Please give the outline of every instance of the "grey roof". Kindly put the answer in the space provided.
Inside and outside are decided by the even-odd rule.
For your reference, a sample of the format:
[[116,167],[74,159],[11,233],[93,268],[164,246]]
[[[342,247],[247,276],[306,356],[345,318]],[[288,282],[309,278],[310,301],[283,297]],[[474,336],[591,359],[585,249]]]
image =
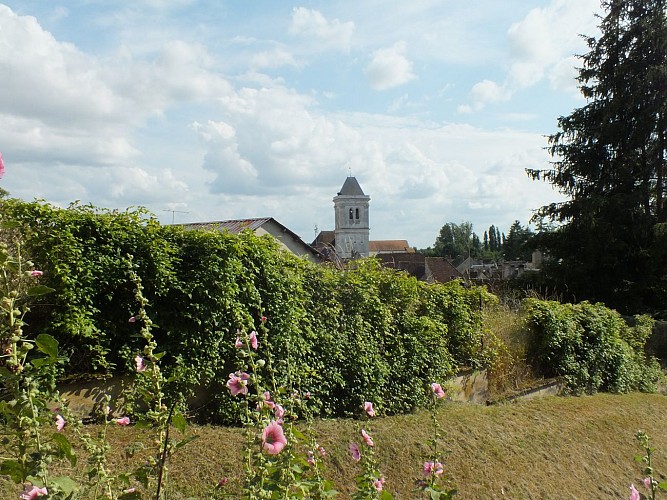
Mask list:
[[349,196],[365,196],[365,195],[358,182],[355,177],[347,177],[338,195]]
[[226,230],[233,234],[237,234],[246,229],[254,231],[272,219],[269,216],[264,218],[255,218],[219,221],[211,222],[191,223],[181,224],[187,229]]

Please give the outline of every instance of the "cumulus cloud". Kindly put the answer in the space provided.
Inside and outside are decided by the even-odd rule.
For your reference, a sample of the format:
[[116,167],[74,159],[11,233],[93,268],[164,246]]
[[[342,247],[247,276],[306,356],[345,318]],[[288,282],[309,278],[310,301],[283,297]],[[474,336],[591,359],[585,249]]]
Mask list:
[[574,94],[578,92],[576,79],[576,59],[573,54],[585,52],[586,46],[579,34],[592,35],[597,32],[596,19],[593,14],[599,11],[599,0],[552,0],[547,6],[530,10],[524,19],[511,25],[506,34],[511,48],[510,63],[505,81],[500,85],[485,80],[474,85],[471,91],[472,104],[459,106],[459,112],[463,113],[481,109],[488,103],[509,100],[516,91],[527,88],[547,79],[552,89]]
[[413,71],[413,64],[406,56],[406,43],[400,40],[390,47],[376,50],[373,54],[372,59],[365,69],[365,73],[371,87],[377,90],[383,90],[399,86],[404,84],[415,78]]
[[322,13],[316,10],[302,7],[297,7],[293,9],[291,23],[289,29],[289,33],[293,35],[312,39],[321,44],[322,48],[331,48],[345,51],[349,50],[351,41],[355,27],[354,23],[350,21],[346,22],[342,22],[336,18],[331,21],[326,19]]

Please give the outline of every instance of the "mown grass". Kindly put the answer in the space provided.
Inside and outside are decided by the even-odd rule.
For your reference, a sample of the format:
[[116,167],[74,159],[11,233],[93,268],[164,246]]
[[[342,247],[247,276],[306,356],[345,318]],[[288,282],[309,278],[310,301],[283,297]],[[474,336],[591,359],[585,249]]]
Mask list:
[[[656,449],[654,460],[657,470],[667,474],[667,397],[663,395],[633,393],[625,395],[602,394],[580,397],[553,397],[487,406],[453,403],[445,404],[438,413],[443,435],[442,446],[446,453],[446,471],[459,490],[458,498],[567,499],[628,498],[630,482],[639,483],[642,476],[632,457],[640,453],[633,434],[641,428],[651,436]],[[240,452],[243,438],[241,429],[193,425],[189,430],[200,438],[183,448],[171,460],[169,478],[169,499],[208,498],[212,487],[223,476],[231,478],[227,487],[231,498],[237,498],[243,469]],[[430,415],[422,411],[415,414],[375,419],[371,424],[382,469],[387,479],[387,486],[398,499],[419,498],[413,489],[428,450],[426,443],[431,436]],[[312,425],[326,451],[327,475],[341,492],[340,498],[348,498],[358,466],[350,459],[347,448],[350,440],[357,440],[358,422],[351,420],[318,420]],[[113,451],[109,457],[116,470],[129,470],[141,457],[123,458],[123,449],[136,440],[149,441],[147,430],[113,427],[109,436]],[[85,462],[82,458],[76,469],[62,471],[74,477],[82,475]],[[16,499],[19,491],[11,487],[2,498]]]

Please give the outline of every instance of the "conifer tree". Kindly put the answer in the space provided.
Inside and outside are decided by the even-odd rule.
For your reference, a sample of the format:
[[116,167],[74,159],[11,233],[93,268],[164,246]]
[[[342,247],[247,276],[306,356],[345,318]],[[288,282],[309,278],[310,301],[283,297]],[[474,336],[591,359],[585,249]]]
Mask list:
[[568,201],[544,206],[536,213],[536,217],[561,223],[557,230],[540,235],[540,244],[552,256],[550,278],[573,298],[604,301],[611,306],[630,312],[662,307],[667,292],[665,263],[656,261],[659,243],[656,238],[667,219],[665,203],[665,161],[667,150],[667,37],[666,0],[602,0],[605,15],[601,20],[599,38],[587,37],[589,52],[582,56],[578,79],[587,104],[558,120],[559,131],[549,137],[549,150],[554,159],[551,170],[528,170],[532,179],[544,179],[568,196]]

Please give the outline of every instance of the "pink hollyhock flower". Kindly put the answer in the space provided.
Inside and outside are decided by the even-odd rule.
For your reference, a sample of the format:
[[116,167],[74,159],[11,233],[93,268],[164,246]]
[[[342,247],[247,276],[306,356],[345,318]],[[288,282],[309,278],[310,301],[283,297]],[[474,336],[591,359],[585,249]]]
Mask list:
[[139,355],[137,355],[134,360],[136,365],[136,371],[140,373],[146,371],[147,367],[144,358]]
[[252,349],[257,350],[258,346],[258,342],[257,335],[255,331],[252,331],[249,336],[250,344],[252,348]]
[[123,493],[126,494],[134,493],[136,492],[136,488],[134,487],[133,487],[123,490]]
[[305,395],[304,393],[304,397],[305,399],[309,399],[311,398],[311,394],[310,391],[306,391]]
[[445,393],[440,385],[440,384],[434,382],[431,385],[432,390],[435,395],[439,398],[443,398],[445,397]]
[[652,483],[652,479],[649,477],[647,477],[643,479],[643,481],[644,487],[649,490],[651,489]]
[[364,405],[364,411],[369,415],[367,416],[373,417],[375,416],[375,412],[373,407],[373,403],[371,402],[365,402]]
[[40,496],[48,495],[48,491],[46,487],[41,488],[29,483],[24,486],[24,490],[19,498],[22,500],[33,500]]
[[271,421],[264,430],[262,436],[262,443],[263,449],[267,451],[268,454],[273,455],[279,454],[287,444],[287,440],[283,432],[282,426],[277,421]]
[[425,461],[423,467],[423,472],[425,476],[426,476],[430,475],[433,471],[434,467],[434,462],[429,461]]
[[136,318],[135,316],[131,316],[128,320],[128,322],[133,323],[135,323],[137,319]]
[[283,418],[285,414],[285,410],[284,409],[281,405],[277,404],[276,406],[275,404],[274,412],[275,416],[277,419],[281,419]]
[[384,477],[379,478],[381,479],[376,479],[373,483],[374,486],[378,492],[383,490],[383,488],[385,481]]
[[225,476],[218,481],[218,487],[222,487],[228,484],[229,480],[229,478]]
[[362,429],[361,432],[361,434],[367,445],[372,447],[373,445],[374,447],[374,443],[372,440],[370,436],[366,431]]
[[325,457],[326,455],[326,451],[323,446],[319,446],[318,449],[318,451],[321,457]]
[[34,270],[29,274],[33,277],[40,277],[43,275],[43,271],[39,270]]
[[640,500],[641,498],[640,494],[633,484],[631,484],[630,491],[630,500]]
[[0,178],[4,175],[5,169],[5,168],[4,162],[2,158],[2,154],[0,151]]
[[235,348],[242,348],[243,346],[243,342],[241,338],[239,337],[237,337],[235,342],[234,345]]
[[314,454],[312,450],[309,450],[308,453],[307,463],[312,466],[314,466],[316,462],[314,456]]
[[261,320],[262,323],[265,323],[267,321],[267,317],[266,316],[262,316],[260,320]]
[[359,448],[356,443],[350,443],[349,446],[349,450],[351,454],[354,461],[357,462],[361,459],[361,454]]
[[434,465],[434,469],[433,473],[436,475],[440,475],[443,474],[444,470],[443,466],[440,462],[436,462]]
[[56,429],[59,431],[61,431],[64,427],[66,423],[65,419],[60,415],[57,415],[56,418]]
[[243,372],[241,373],[238,372],[229,374],[229,379],[226,385],[229,389],[232,396],[236,396],[240,394],[244,395],[248,393],[247,382],[249,378],[248,374]]
[[115,419],[116,424],[122,426],[126,426],[130,424],[130,418],[126,416],[127,417],[122,417]]

